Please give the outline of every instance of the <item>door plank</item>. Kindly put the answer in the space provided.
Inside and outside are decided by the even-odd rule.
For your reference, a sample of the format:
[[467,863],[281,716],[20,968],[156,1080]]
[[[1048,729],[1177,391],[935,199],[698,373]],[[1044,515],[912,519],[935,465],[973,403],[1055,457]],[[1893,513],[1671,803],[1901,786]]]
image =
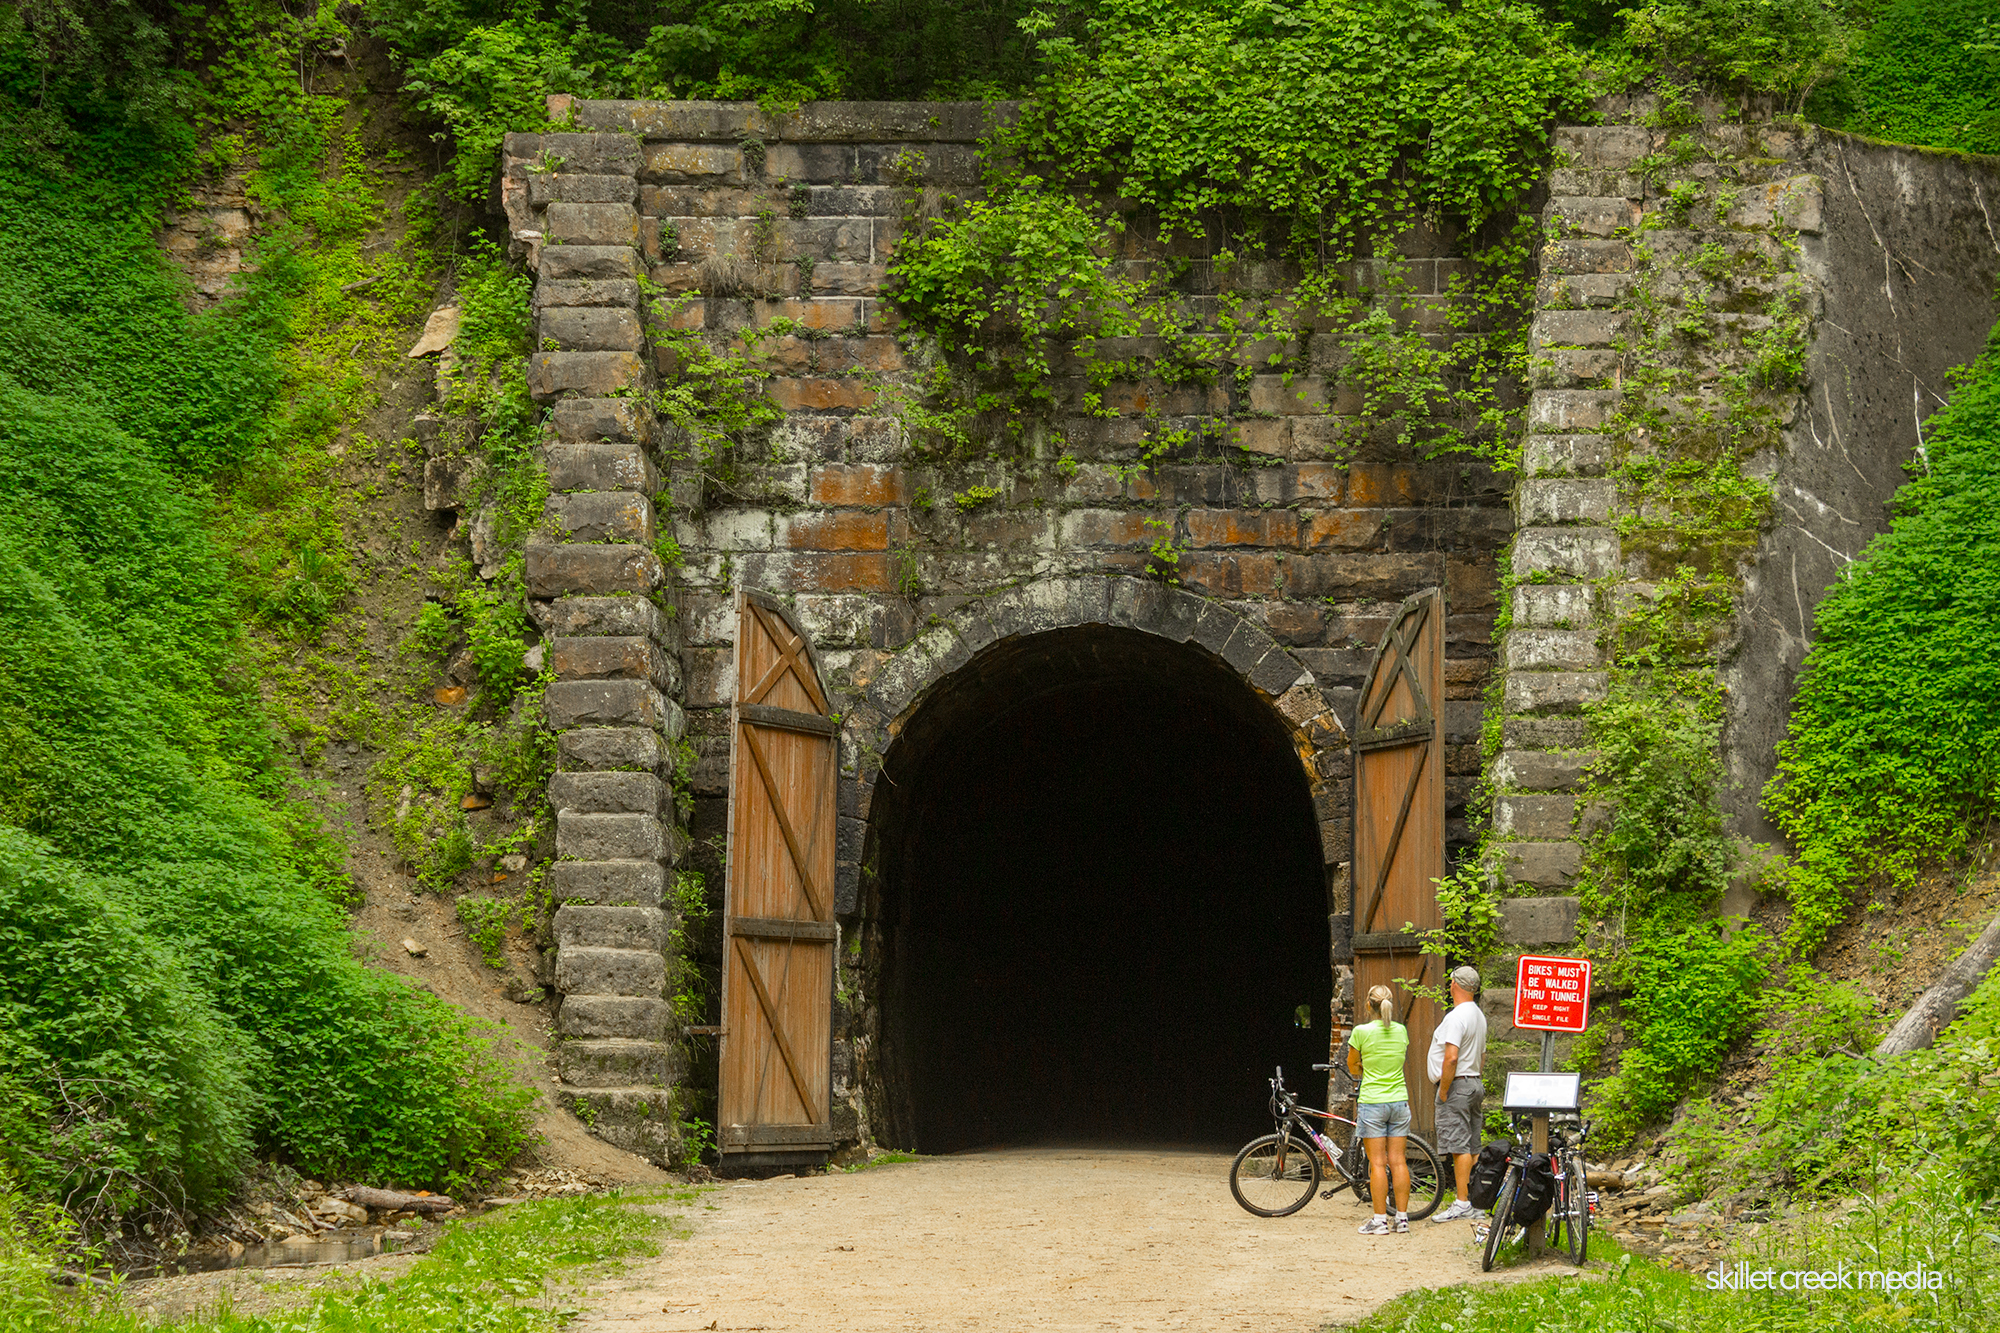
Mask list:
[[787,1035],[777,1007],[772,1000],[746,940],[739,936],[735,941],[737,952],[767,1023],[778,1052],[781,1056],[794,1088],[805,1110],[809,1122],[818,1124],[821,1119],[817,1112],[809,1089]]

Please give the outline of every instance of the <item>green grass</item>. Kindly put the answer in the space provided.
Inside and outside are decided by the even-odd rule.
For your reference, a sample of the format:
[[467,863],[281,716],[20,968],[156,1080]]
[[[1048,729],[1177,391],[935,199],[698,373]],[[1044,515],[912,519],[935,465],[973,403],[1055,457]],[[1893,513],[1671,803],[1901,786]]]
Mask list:
[[52,1298],[38,1274],[11,1260],[34,1249],[22,1246],[18,1228],[11,1238],[15,1247],[0,1254],[0,1276],[17,1275],[0,1293],[0,1333],[129,1333],[162,1326],[183,1333],[440,1333],[445,1330],[475,1330],[479,1333],[535,1333],[559,1327],[581,1311],[566,1302],[562,1280],[589,1266],[658,1252],[661,1238],[672,1234],[673,1222],[656,1205],[691,1203],[699,1191],[678,1189],[669,1194],[619,1195],[535,1201],[514,1205],[490,1220],[455,1225],[433,1251],[393,1281],[368,1280],[316,1294],[307,1302],[280,1313],[253,1317],[223,1310],[155,1326],[121,1294],[95,1300]]
[[[1420,1290],[1401,1296],[1356,1326],[1371,1333],[1798,1333],[1828,1329],[1895,1329],[1923,1333],[1993,1328],[2000,1319],[2000,1247],[1992,1238],[1996,1224],[1995,1205],[1967,1199],[1954,1172],[1931,1168],[1884,1174],[1885,1193],[1801,1209],[1790,1225],[1753,1238],[1739,1232],[1735,1247],[1712,1253],[1708,1268],[1690,1274],[1632,1254],[1601,1257],[1594,1237],[1589,1270],[1506,1284],[1486,1283]],[[1837,1291],[1711,1289],[1708,1278],[1716,1263],[1738,1261],[1775,1273],[1867,1270],[1938,1273],[1940,1285],[1935,1291],[1872,1291],[1859,1287]]]

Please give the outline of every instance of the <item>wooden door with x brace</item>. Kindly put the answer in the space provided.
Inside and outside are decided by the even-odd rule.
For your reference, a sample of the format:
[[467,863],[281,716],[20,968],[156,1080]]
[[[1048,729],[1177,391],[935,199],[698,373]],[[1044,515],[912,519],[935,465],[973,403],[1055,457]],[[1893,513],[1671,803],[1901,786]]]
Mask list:
[[1382,639],[1360,695],[1354,732],[1353,943],[1356,1022],[1367,1019],[1366,995],[1373,986],[1387,983],[1396,993],[1398,1019],[1407,1025],[1410,1043],[1405,1071],[1415,1132],[1432,1133],[1435,1097],[1427,1075],[1428,1048],[1440,1015],[1432,1001],[1415,994],[1411,985],[1443,986],[1443,958],[1425,951],[1420,935],[1441,925],[1435,881],[1444,875],[1444,755],[1441,742],[1445,608],[1442,593],[1432,588],[1405,600]]
[[838,738],[810,645],[781,603],[757,591],[737,595],[736,700],[732,708],[731,773],[719,1070],[718,1145],[723,1153],[796,1153],[831,1149],[831,1011],[838,930],[833,915]]

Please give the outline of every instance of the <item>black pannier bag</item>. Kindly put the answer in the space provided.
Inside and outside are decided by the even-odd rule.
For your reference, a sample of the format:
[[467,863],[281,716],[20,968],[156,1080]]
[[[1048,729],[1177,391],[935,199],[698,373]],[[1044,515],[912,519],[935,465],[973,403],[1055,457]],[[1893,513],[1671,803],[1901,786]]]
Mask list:
[[1551,1156],[1547,1154],[1530,1154],[1522,1168],[1520,1183],[1516,1189],[1511,1212],[1511,1222],[1516,1225],[1527,1225],[1541,1220],[1550,1208],[1555,1192],[1555,1179]]
[[1509,1145],[1503,1142],[1493,1142],[1483,1146],[1470,1172],[1469,1181],[1469,1201],[1476,1209],[1489,1210],[1494,1206],[1506,1170]]

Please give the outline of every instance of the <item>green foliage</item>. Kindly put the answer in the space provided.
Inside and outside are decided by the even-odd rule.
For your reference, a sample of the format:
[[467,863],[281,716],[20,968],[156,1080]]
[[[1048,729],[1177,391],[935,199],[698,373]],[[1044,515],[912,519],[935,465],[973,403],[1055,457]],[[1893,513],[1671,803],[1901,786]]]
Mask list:
[[484,961],[491,967],[505,966],[505,943],[509,922],[517,914],[517,904],[509,900],[469,895],[458,899],[455,908],[456,916],[467,928],[467,937],[479,950]]
[[[116,1225],[115,1210],[213,1201],[248,1147],[274,1152],[311,1171],[442,1186],[492,1171],[524,1142],[526,1099],[486,1041],[449,1006],[354,959],[339,907],[346,880],[324,832],[291,792],[257,688],[266,661],[310,657],[243,632],[248,621],[309,641],[336,619],[348,579],[337,504],[322,483],[330,446],[359,396],[354,326],[345,330],[337,366],[319,375],[301,369],[348,311],[371,346],[409,316],[410,273],[392,264],[370,307],[346,293],[373,213],[354,141],[339,128],[340,102],[302,93],[302,72],[341,30],[330,5],[298,19],[261,0],[232,0],[199,12],[152,5],[69,6],[50,0],[0,22],[0,189],[11,224],[0,233],[0,287],[18,313],[0,339],[0,763],[11,922],[41,922],[34,949],[9,964],[0,1036],[13,1076],[0,1093],[0,1131],[25,1189],[92,1204],[91,1225]],[[200,101],[220,170],[252,121],[269,129],[249,188],[281,221],[228,300],[196,315],[154,238],[177,181],[194,165],[195,134],[182,102],[131,100],[148,77],[120,32],[152,23],[214,55]],[[59,40],[109,55],[100,78],[78,62],[35,65],[33,43]],[[194,92],[187,77],[162,74],[160,86]]]
[[80,1217],[100,1228],[121,1214],[157,1204],[207,1206],[226,1194],[249,1152],[252,1123],[260,1111],[244,1042],[172,950],[125,902],[132,890],[80,871],[34,837],[0,826],[0,1028],[13,1085],[0,1116],[0,1171],[38,1197],[60,1199]]
[[1749,926],[1730,935],[1720,923],[1699,920],[1677,929],[1654,925],[1606,969],[1608,980],[1631,987],[1631,996],[1621,1004],[1620,1016],[1631,1044],[1625,1051],[1618,1072],[1597,1087],[1594,1097],[1597,1131],[1608,1146],[1628,1142],[1636,1132],[1671,1109],[1687,1093],[1715,1075],[1728,1048],[1752,1029],[1757,1016],[1756,994],[1766,975],[1764,956],[1771,942],[1761,929]]
[[1441,953],[1451,964],[1476,961],[1494,955],[1500,948],[1499,927],[1501,901],[1497,876],[1478,863],[1464,865],[1437,882],[1436,897],[1443,925],[1439,930],[1425,933],[1425,951]]
[[971,355],[983,349],[987,321],[996,317],[1018,335],[1019,346],[1006,365],[1019,390],[1047,401],[1050,340],[1128,336],[1138,330],[1130,306],[1142,293],[1140,284],[1115,276],[1112,261],[1098,253],[1106,222],[1062,189],[1032,175],[1009,181],[1002,199],[973,201],[955,218],[897,249],[894,266],[898,305],[914,313],[949,352]]
[[[1402,437],[1438,451],[1470,447],[1504,456],[1507,415],[1492,392],[1497,375],[1522,371],[1529,232],[1509,213],[1540,170],[1549,119],[1583,108],[1580,60],[1531,10],[1483,1],[1451,9],[1399,0],[1312,4],[1286,13],[1194,0],[1147,0],[1035,17],[1045,68],[1019,123],[995,137],[999,159],[1040,165],[1026,173],[989,172],[986,198],[916,230],[899,248],[891,269],[900,310],[964,362],[972,411],[995,414],[1004,438],[1021,439],[1056,397],[1049,358],[1060,345],[1082,360],[1086,384],[1074,411],[1108,416],[1103,390],[1116,379],[1212,382],[1260,341],[1327,340],[1338,350],[1315,357],[1361,394],[1366,412],[1399,420]],[[1467,233],[1473,262],[1443,300],[1414,284],[1397,246],[1418,225]],[[1120,259],[1123,231],[1136,223],[1186,256],[1133,277]],[[1100,349],[1148,327],[1170,348],[1146,373]],[[1148,462],[1186,442],[1156,422]],[[1190,294],[1220,292],[1216,319],[1196,315]],[[1284,301],[1256,294],[1292,287]]]
[[1361,1333],[1579,1333],[1585,1329],[1619,1333],[1806,1333],[1829,1328],[1894,1329],[1917,1333],[1951,1333],[1992,1325],[2000,1316],[2000,1260],[1988,1238],[2000,1220],[1993,1208],[1964,1200],[1947,1168],[1928,1162],[1881,1175],[1854,1210],[1805,1216],[1720,1252],[1723,1261],[1748,1260],[1753,1270],[1860,1270],[1908,1272],[1922,1266],[1943,1276],[1943,1290],[1886,1292],[1859,1286],[1814,1293],[1791,1290],[1712,1290],[1698,1273],[1671,1268],[1634,1254],[1598,1253],[1593,1227],[1592,1266],[1603,1280],[1562,1276],[1422,1289],[1400,1296],[1354,1327]]
[[1718,796],[1723,774],[1719,748],[1724,702],[1711,674],[1693,671],[1648,673],[1622,672],[1615,678],[1608,698],[1590,712],[1590,736],[1600,755],[1591,772],[1588,798],[1610,803],[1609,825],[1591,844],[1584,891],[1587,909],[1619,935],[1642,923],[1668,928],[1694,925],[1713,915],[1735,855]]
[[2000,793],[2000,658],[1990,648],[2000,631],[2000,329],[1981,358],[1961,378],[1949,404],[1925,423],[1923,451],[1897,496],[1891,531],[1876,538],[1822,601],[1774,781],[1765,793],[1766,808],[1798,849],[1790,882],[1794,913],[1788,939],[1801,951],[1814,948],[1843,916],[1853,889],[1871,872],[1907,884],[1928,857],[1956,855],[1994,813]]
[[1851,23],[1865,12],[1865,0],[1650,0],[1619,13],[1624,24],[1615,44],[1641,61],[1684,71],[1714,86],[1752,88],[1800,99],[1836,66],[1853,31]]
[[1887,0],[1854,44],[1841,69],[1808,103],[1808,110],[1823,123],[1884,139],[1969,152],[2000,153],[2000,26],[1986,0]]
[[[240,1314],[223,1305],[163,1326],[185,1333],[426,1333],[445,1328],[495,1333],[553,1333],[581,1312],[564,1300],[565,1271],[658,1251],[658,1239],[670,1223],[660,1213],[661,1198],[613,1194],[529,1201],[475,1222],[452,1223],[434,1248],[393,1279],[322,1282],[296,1304],[267,1315]],[[19,1282],[0,1287],[0,1333],[139,1333],[162,1326],[129,1296],[62,1292],[47,1285],[45,1268],[38,1288],[23,1274]],[[13,1195],[0,1194],[0,1275],[50,1252],[36,1218],[24,1216]],[[670,1198],[681,1204],[696,1196],[683,1190]],[[6,1243],[16,1235],[26,1241],[17,1250]]]

